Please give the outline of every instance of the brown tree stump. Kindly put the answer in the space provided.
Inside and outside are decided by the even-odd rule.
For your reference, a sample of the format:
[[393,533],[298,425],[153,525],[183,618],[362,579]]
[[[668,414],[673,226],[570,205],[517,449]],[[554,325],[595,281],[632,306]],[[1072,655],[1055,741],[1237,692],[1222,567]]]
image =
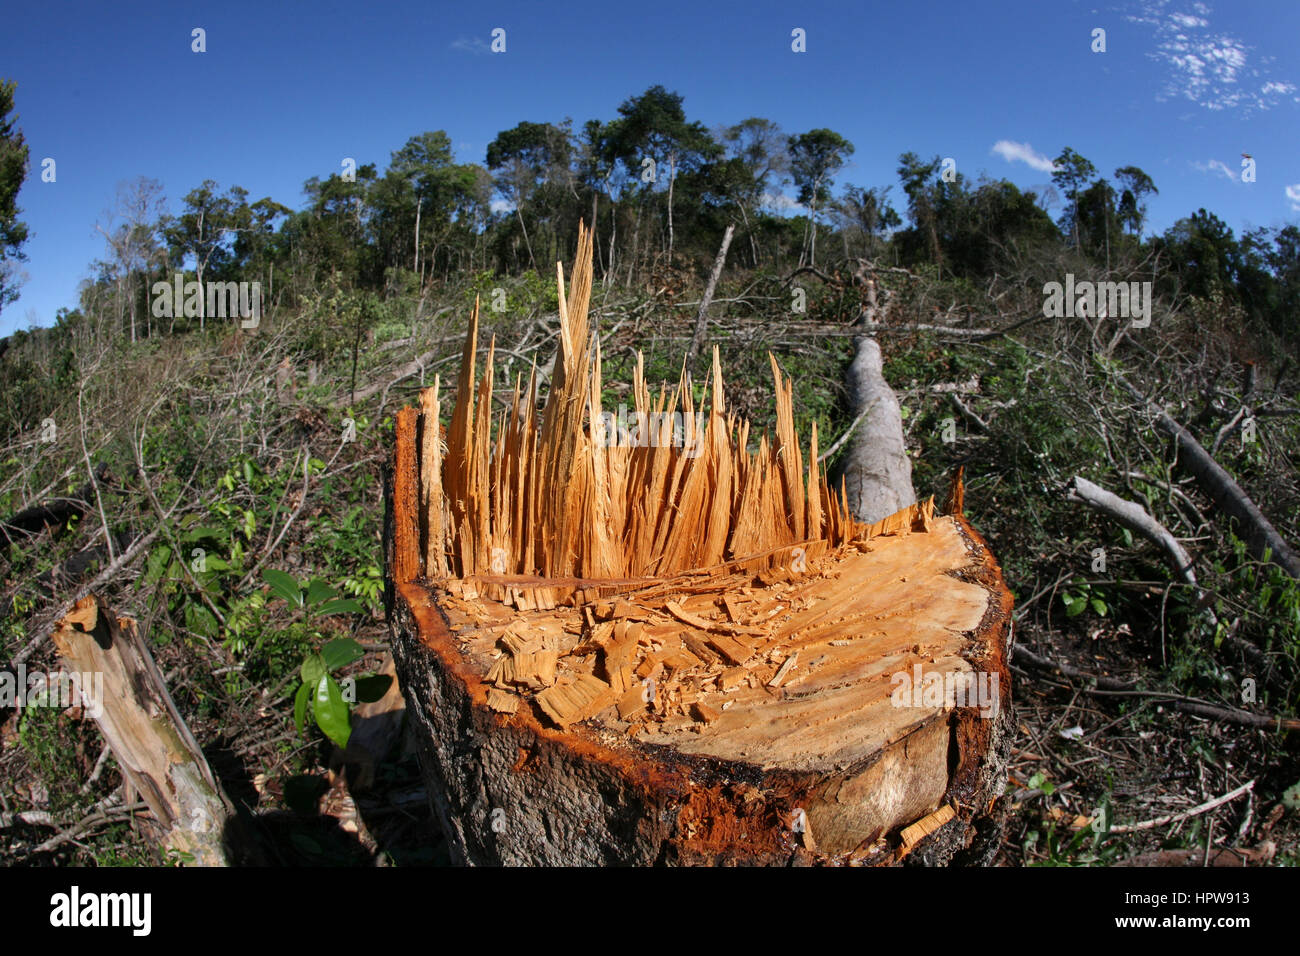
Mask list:
[[639,372],[632,386],[640,428],[616,433],[603,411],[599,349],[589,349],[590,235],[583,232],[567,302],[561,280],[561,339],[552,384],[540,417],[535,383],[515,383],[513,403],[492,428],[492,355],[476,378],[477,308],[471,320],[454,411],[444,437],[438,383],[398,417],[386,493],[387,604],[396,662],[430,793],[454,857],[467,864],[813,864],[984,861],[995,849],[1011,726],[1008,657],[1011,599],[992,554],[962,515],[959,477],[946,515],[927,500],[868,526],[855,520],[818,465],[814,429],[805,466],[793,423],[791,390],[773,360],[778,434],[751,451],[747,424],[726,415],[716,351],[706,411],[694,409],[688,382],[653,399]]

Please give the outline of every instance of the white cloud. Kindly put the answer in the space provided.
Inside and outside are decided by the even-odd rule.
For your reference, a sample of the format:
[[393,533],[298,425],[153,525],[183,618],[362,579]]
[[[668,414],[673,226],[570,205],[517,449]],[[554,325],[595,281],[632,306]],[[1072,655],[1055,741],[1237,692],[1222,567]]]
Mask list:
[[1237,109],[1244,113],[1271,108],[1288,99],[1300,104],[1296,85],[1291,82],[1267,77],[1263,69],[1272,63],[1272,57],[1258,57],[1253,66],[1250,55],[1252,48],[1236,37],[1213,29],[1208,18],[1211,8],[1205,3],[1193,3],[1190,8],[1195,14],[1171,8],[1171,0],[1148,0],[1128,20],[1151,28],[1154,34],[1154,50],[1147,55],[1168,68],[1168,79],[1156,98],[1160,101],[1181,97],[1209,110]]
[[1237,173],[1224,163],[1216,159],[1212,159],[1206,162],[1193,161],[1191,165],[1196,169],[1202,172],[1211,172],[1216,173],[1231,181],[1236,182],[1240,181]]
[[1020,143],[1004,139],[995,143],[991,150],[1009,162],[1024,162],[1032,168],[1041,172],[1055,172],[1055,164],[1044,155],[1034,150],[1029,143]]
[[807,214],[810,210],[798,201],[781,193],[765,192],[762,198],[762,206],[781,212],[789,212],[797,214]]
[[1292,185],[1285,186],[1285,195],[1290,202],[1292,211],[1300,211],[1300,183]]
[[459,37],[450,44],[451,49],[474,54],[487,54],[491,52],[489,44],[480,37]]

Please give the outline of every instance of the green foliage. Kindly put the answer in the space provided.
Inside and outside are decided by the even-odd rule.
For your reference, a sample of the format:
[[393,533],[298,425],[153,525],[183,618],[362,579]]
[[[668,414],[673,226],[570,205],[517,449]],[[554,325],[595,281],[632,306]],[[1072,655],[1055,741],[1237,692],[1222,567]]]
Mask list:
[[[305,733],[307,715],[311,715],[322,732],[341,748],[346,748],[351,733],[350,714],[352,704],[378,700],[385,694],[392,679],[385,675],[372,675],[360,678],[347,678],[342,687],[333,674],[362,658],[364,649],[351,637],[326,641],[321,648],[304,656],[299,668],[301,681],[294,696],[294,721],[299,733]],[[324,639],[315,623],[317,619],[333,615],[364,612],[364,608],[355,600],[338,597],[335,589],[317,577],[301,584],[287,573],[267,568],[261,575],[274,595],[287,603],[290,608],[301,612],[301,624],[316,641]]]
[[1060,594],[1062,603],[1065,608],[1067,618],[1073,618],[1087,611],[1104,618],[1108,612],[1107,604],[1088,583],[1081,583],[1067,589],[1063,589]]
[[27,225],[18,220],[19,209],[16,204],[16,197],[26,177],[28,158],[28,151],[22,131],[16,128],[16,117],[10,115],[14,107],[14,95],[16,83],[0,79],[0,312],[8,304],[16,300],[18,292],[12,275],[5,264],[26,259],[21,249],[28,236]]

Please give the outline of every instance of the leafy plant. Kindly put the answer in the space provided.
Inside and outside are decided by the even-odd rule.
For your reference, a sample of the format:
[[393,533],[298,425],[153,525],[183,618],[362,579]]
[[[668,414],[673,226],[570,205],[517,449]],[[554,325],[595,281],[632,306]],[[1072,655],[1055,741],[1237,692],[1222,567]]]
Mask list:
[[1067,618],[1072,618],[1077,616],[1090,608],[1093,612],[1099,616],[1105,617],[1108,612],[1108,607],[1104,600],[1095,593],[1087,583],[1083,583],[1072,589],[1063,591],[1061,596],[1066,612]]
[[[294,720],[299,734],[305,733],[308,712],[322,732],[339,747],[346,748],[351,732],[351,708],[356,702],[377,702],[387,691],[392,679],[386,675],[369,675],[358,678],[347,677],[341,682],[333,675],[364,656],[364,649],[353,638],[340,638],[326,642],[320,649],[305,656],[299,668],[301,680],[294,697]],[[365,612],[363,606],[352,598],[339,598],[338,591],[317,577],[302,585],[286,572],[266,568],[261,575],[275,595],[284,599],[290,607],[301,610],[309,627],[318,618],[336,614]],[[311,630],[317,641],[323,637],[318,630]]]

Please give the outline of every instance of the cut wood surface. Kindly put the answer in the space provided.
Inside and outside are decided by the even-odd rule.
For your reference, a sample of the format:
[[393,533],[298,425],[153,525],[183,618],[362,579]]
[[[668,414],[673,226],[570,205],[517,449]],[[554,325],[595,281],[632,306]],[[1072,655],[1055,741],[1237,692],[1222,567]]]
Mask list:
[[553,381],[543,402],[534,377],[513,382],[503,413],[493,416],[492,346],[479,367],[475,309],[446,429],[439,381],[398,416],[387,520],[388,598],[396,661],[432,793],[453,853],[466,863],[689,863],[890,862],[910,856],[944,862],[963,849],[1000,790],[1009,726],[1007,653],[1011,601],[995,561],[961,514],[937,515],[932,500],[909,505],[871,524],[856,520],[819,465],[815,428],[805,456],[795,431],[791,386],[772,359],[777,434],[753,436],[747,423],[728,413],[718,351],[698,408],[685,380],[653,394],[638,362],[632,385],[635,427],[618,435],[602,412],[601,357],[586,320],[591,283],[591,236],[583,230],[571,285],[560,282],[560,337]]

